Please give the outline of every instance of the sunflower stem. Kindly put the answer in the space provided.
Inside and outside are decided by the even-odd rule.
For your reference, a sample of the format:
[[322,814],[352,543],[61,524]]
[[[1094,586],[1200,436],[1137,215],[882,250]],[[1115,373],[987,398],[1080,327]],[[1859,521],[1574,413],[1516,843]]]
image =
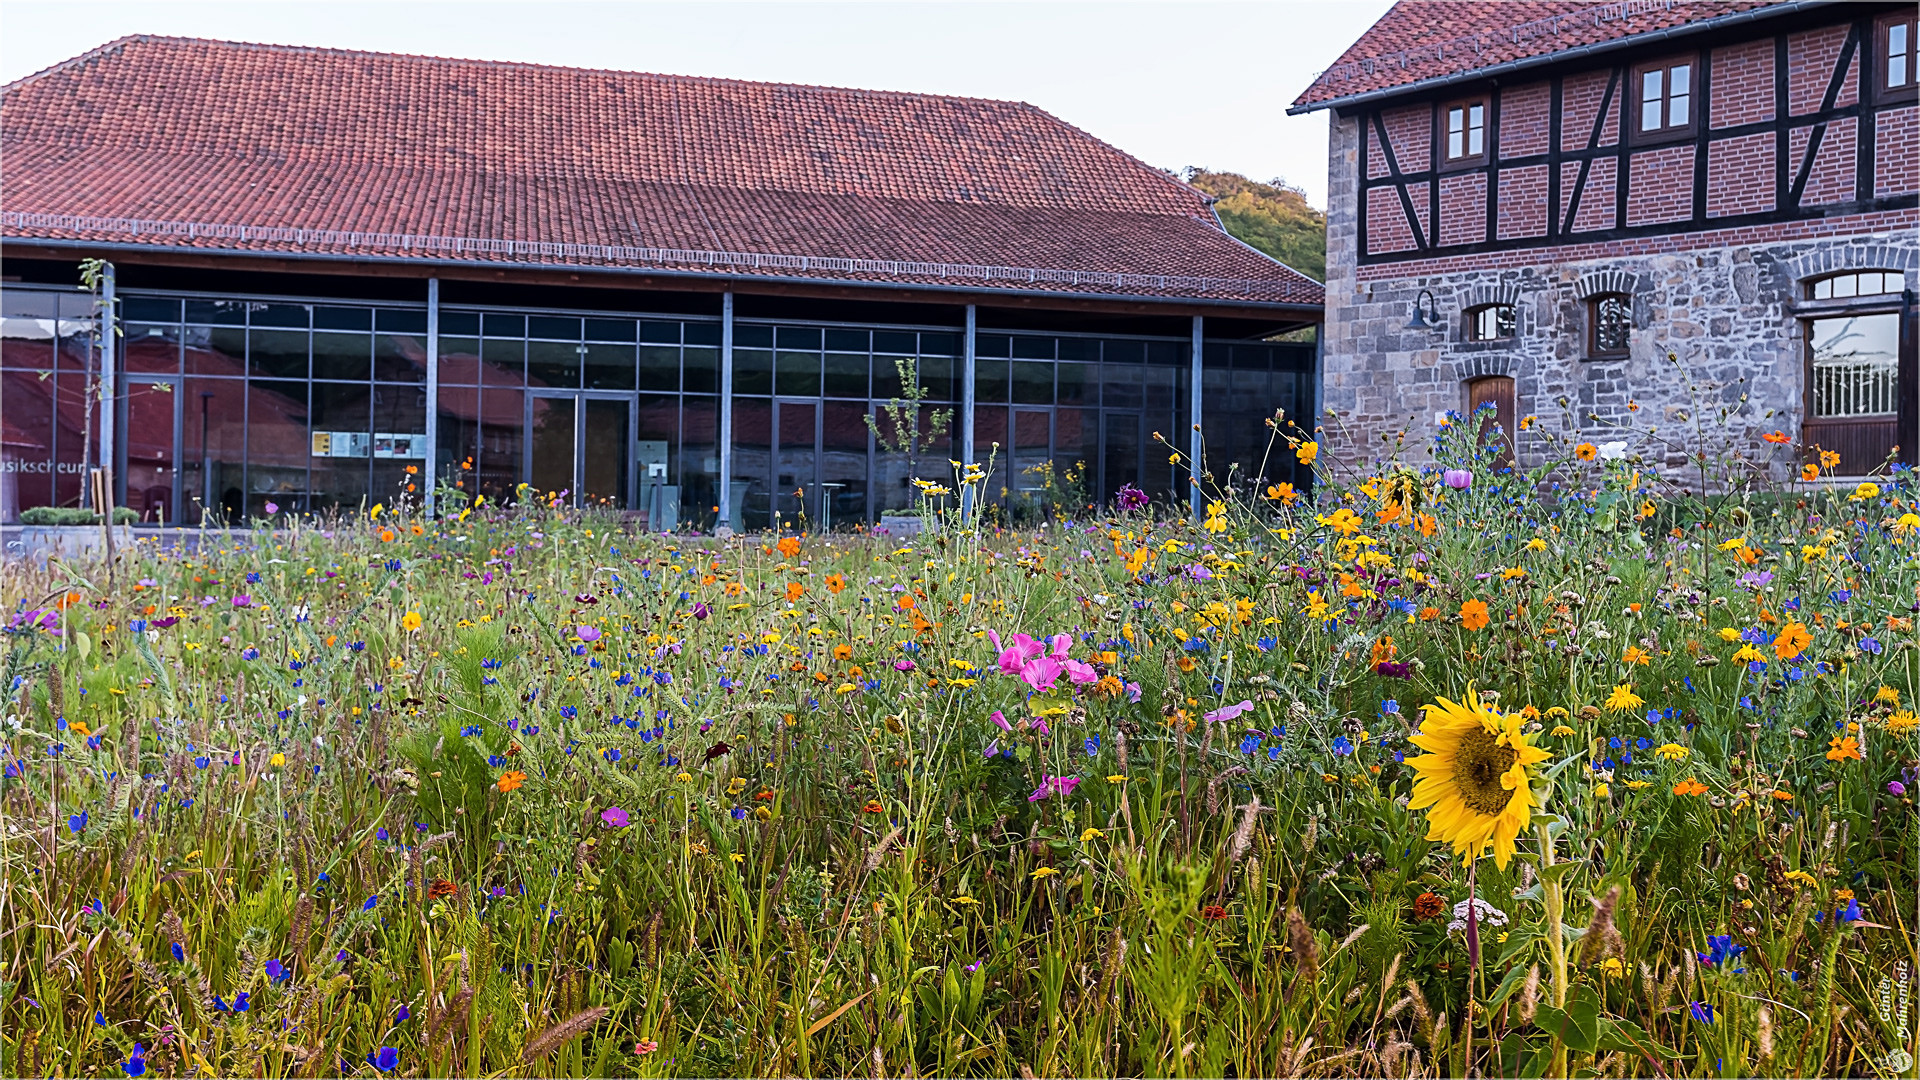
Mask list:
[[[1548,942],[1552,971],[1552,991],[1555,1008],[1564,1010],[1566,1005],[1568,973],[1564,931],[1564,897],[1560,875],[1542,874],[1548,926]],[[1555,863],[1554,845],[1546,824],[1542,823],[1536,828],[1541,844],[1542,867],[1552,867]],[[1565,1044],[1557,1035],[1554,1041],[1553,1062],[1550,1075],[1567,1076],[1568,1052]]]

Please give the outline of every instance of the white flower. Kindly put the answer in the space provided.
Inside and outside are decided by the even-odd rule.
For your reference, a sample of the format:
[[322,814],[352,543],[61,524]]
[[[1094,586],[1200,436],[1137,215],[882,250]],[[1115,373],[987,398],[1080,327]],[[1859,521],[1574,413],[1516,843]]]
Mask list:
[[1600,445],[1599,450],[1600,457],[1606,460],[1616,460],[1623,459],[1627,453],[1627,443],[1623,440],[1606,442]]
[[1448,925],[1448,932],[1453,933],[1463,933],[1467,928],[1469,905],[1477,912],[1477,920],[1482,927],[1502,927],[1508,924],[1508,916],[1485,900],[1475,897],[1470,900],[1462,900],[1453,906],[1453,918]]

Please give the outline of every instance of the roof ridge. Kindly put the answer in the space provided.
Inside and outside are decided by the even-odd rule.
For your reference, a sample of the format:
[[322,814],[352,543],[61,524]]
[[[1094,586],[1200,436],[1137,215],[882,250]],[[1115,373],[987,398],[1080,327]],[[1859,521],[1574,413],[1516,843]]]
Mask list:
[[911,99],[979,102],[1035,108],[1030,103],[1016,99],[780,81],[758,80],[718,76],[687,75],[665,72],[583,66],[328,46],[316,46],[177,35],[136,33],[126,35],[5,85],[4,90],[59,70],[79,65],[128,42],[207,45],[236,49],[359,57],[374,57],[445,64],[621,76],[666,81],[818,91]]
[[128,42],[149,40],[153,35],[137,34],[125,34],[75,56],[65,59],[4,84],[0,84],[0,94],[4,94],[55,72],[86,64],[99,56],[123,46]]

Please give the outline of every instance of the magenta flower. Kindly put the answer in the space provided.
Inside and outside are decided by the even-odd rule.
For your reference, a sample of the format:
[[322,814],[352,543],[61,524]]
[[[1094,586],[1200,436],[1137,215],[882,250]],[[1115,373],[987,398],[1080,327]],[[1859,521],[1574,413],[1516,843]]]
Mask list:
[[271,501],[267,501],[264,508],[268,515],[277,514],[280,508],[277,504]]
[[250,595],[246,594],[242,594],[232,597],[231,603],[236,608],[246,608],[251,606],[252,601]]
[[1048,775],[1040,787],[1029,796],[1029,802],[1036,802],[1054,795],[1068,796],[1076,785],[1082,781],[1076,777],[1061,777]]
[[916,669],[915,663],[911,660],[901,659],[892,663],[895,670],[903,672],[910,672]]
[[1208,722],[1223,722],[1230,721],[1244,713],[1252,710],[1254,706],[1250,700],[1244,700],[1239,703],[1225,706],[1204,715],[1204,720]]
[[693,606],[692,613],[696,620],[705,620],[710,616],[711,612],[709,605],[703,602],[699,602]]
[[607,808],[601,813],[600,818],[606,826],[614,828],[623,828],[628,826],[630,822],[629,813],[622,808],[616,806]]
[[995,710],[990,717],[993,722],[1004,731],[1011,732],[1012,730],[1011,724],[1000,710]]
[[1444,484],[1451,489],[1464,490],[1470,487],[1473,481],[1473,474],[1470,470],[1458,469],[1448,469],[1443,472],[1442,477]]
[[1046,692],[1053,688],[1064,671],[1064,667],[1061,661],[1051,656],[1044,656],[1027,663],[1020,671],[1020,677],[1037,692]]
[[1078,685],[1085,685],[1097,682],[1099,677],[1098,673],[1090,664],[1080,661],[1069,659],[1062,662],[1071,683]]
[[582,625],[576,627],[576,635],[579,640],[590,643],[598,640],[602,637],[602,633],[598,628]]

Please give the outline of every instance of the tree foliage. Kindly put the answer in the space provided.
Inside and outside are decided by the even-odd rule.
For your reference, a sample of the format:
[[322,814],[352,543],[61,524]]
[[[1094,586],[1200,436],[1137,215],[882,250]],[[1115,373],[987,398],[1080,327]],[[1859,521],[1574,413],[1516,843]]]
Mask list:
[[1184,172],[1186,182],[1218,200],[1214,207],[1223,225],[1234,237],[1318,280],[1325,280],[1326,215],[1308,204],[1302,191],[1276,179],[1268,183],[1259,183],[1239,174],[1190,167]]

